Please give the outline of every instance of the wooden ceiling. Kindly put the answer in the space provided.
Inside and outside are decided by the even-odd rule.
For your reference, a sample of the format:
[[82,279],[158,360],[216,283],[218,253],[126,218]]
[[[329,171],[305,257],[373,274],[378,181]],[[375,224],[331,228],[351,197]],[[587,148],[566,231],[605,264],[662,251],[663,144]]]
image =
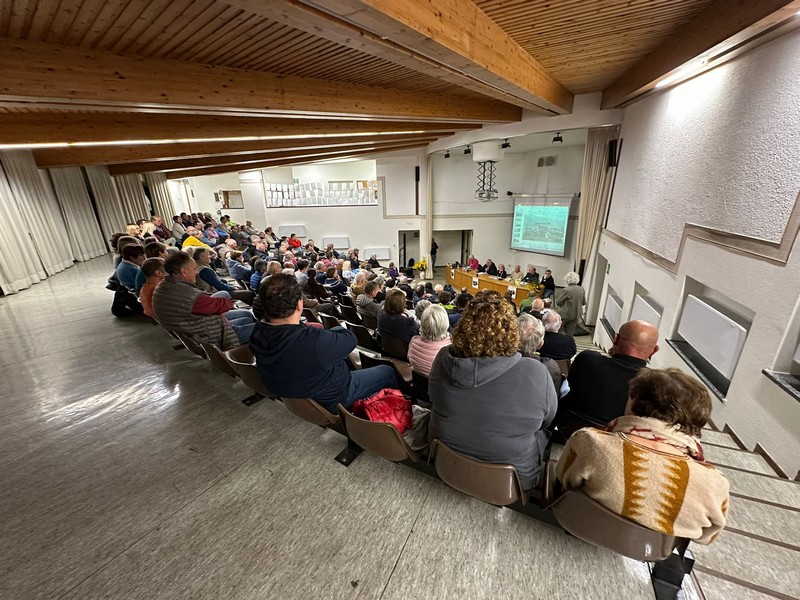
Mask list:
[[109,164],[113,174],[163,170],[173,178],[329,158],[421,147],[437,138],[484,124],[520,120],[523,109],[549,115],[570,113],[574,94],[603,91],[605,107],[623,106],[653,91],[654,85],[700,55],[729,54],[780,28],[789,28],[800,5],[796,0],[436,0],[0,0],[0,145],[61,145],[34,151],[39,166],[54,167],[81,164]]

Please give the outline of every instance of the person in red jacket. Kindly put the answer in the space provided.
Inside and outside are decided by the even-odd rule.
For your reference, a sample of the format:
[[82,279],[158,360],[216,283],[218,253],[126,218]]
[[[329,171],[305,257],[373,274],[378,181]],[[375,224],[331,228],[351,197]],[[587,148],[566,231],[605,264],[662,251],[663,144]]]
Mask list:
[[295,233],[291,233],[289,238],[286,241],[293,251],[295,251],[300,248],[302,244],[301,240],[297,238]]

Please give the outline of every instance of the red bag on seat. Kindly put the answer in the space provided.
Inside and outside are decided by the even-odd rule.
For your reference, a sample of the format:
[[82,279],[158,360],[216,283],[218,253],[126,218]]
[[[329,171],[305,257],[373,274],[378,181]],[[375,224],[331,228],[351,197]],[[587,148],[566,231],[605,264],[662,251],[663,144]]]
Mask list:
[[351,405],[350,410],[355,416],[375,422],[384,422],[392,424],[401,435],[412,426],[412,413],[411,402],[403,396],[399,390],[389,388],[385,388],[369,398],[358,400]]

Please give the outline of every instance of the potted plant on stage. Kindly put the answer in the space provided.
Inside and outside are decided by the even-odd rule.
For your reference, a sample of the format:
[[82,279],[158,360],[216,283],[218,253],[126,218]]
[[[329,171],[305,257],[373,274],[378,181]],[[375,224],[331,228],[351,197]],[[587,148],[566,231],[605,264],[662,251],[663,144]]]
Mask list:
[[426,259],[422,258],[419,262],[414,263],[413,268],[419,272],[419,279],[423,280],[426,279],[427,263]]

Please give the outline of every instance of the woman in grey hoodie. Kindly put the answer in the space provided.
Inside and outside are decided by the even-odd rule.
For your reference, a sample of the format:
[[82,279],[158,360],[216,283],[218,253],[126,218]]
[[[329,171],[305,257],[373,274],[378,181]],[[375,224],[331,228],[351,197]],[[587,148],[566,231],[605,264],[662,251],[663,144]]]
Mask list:
[[518,352],[519,338],[517,319],[510,304],[495,291],[482,291],[471,301],[454,331],[452,345],[439,352],[432,366],[429,381],[429,391],[432,407],[429,432],[431,440],[437,438],[456,451],[482,461],[515,465],[524,489],[533,488],[543,468],[543,455],[549,438],[545,430],[556,414],[557,398],[549,373],[541,362],[523,356]]

